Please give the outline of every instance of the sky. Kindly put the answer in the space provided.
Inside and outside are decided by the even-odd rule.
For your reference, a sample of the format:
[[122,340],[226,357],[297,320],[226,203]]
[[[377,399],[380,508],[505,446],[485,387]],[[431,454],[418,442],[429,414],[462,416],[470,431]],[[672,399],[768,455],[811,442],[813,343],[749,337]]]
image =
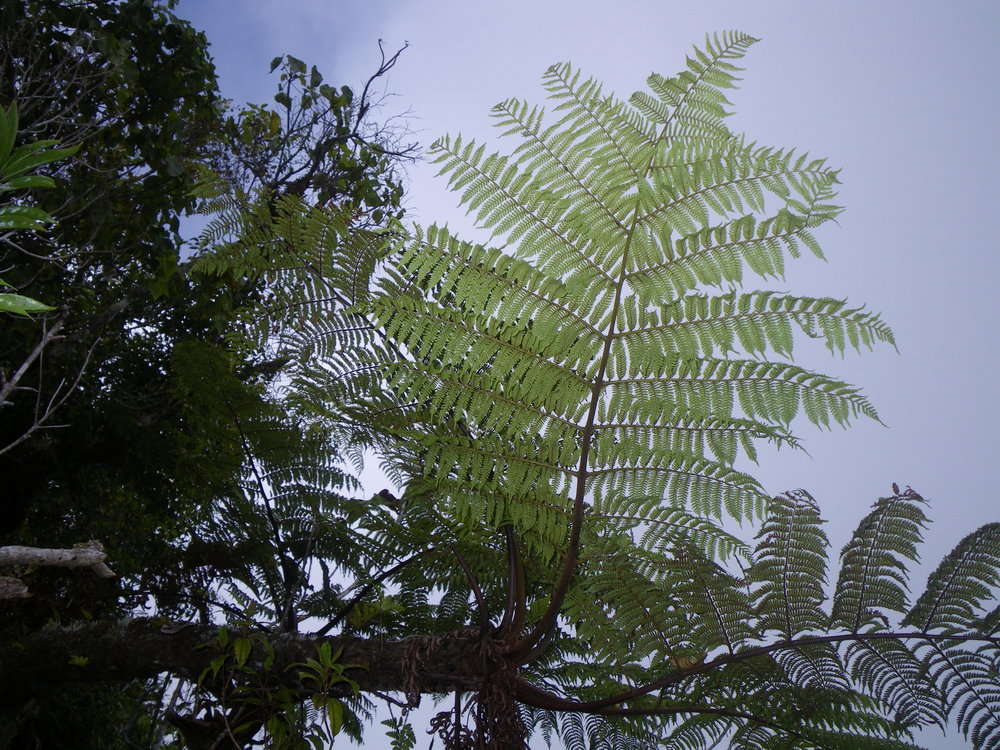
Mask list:
[[[1000,267],[992,220],[1000,197],[1000,158],[995,136],[1000,105],[1000,3],[965,0],[950,2],[840,0],[836,2],[686,0],[595,2],[588,0],[510,0],[506,2],[365,0],[182,0],[177,11],[209,36],[224,95],[237,101],[268,101],[276,83],[267,73],[271,58],[288,52],[320,68],[329,84],[359,86],[379,64],[378,39],[391,51],[410,43],[389,80],[384,115],[408,113],[413,138],[425,146],[444,133],[487,140],[503,149],[489,119],[489,107],[513,95],[544,104],[541,74],[550,64],[568,60],[625,100],[652,71],[670,75],[682,69],[687,52],[710,32],[736,28],[761,38],[744,60],[744,82],[734,94],[730,127],[764,143],[806,150],[843,168],[839,200],[847,212],[818,232],[828,262],[808,257],[790,265],[785,281],[758,286],[842,299],[879,311],[895,331],[899,352],[884,348],[860,356],[830,357],[823,348],[802,347],[798,363],[863,386],[886,425],[860,422],[848,430],[801,428],[807,453],[763,452],[755,473],[773,493],[802,486],[821,502],[834,551],[839,550],[876,497],[890,494],[891,482],[912,487],[930,500],[930,525],[912,590],[921,592],[926,575],[968,531],[1000,517],[993,472],[1000,403],[997,321]],[[468,230],[472,226],[430,163],[418,163],[409,169],[409,218]],[[932,732],[921,738],[931,748],[967,748],[960,736]]]

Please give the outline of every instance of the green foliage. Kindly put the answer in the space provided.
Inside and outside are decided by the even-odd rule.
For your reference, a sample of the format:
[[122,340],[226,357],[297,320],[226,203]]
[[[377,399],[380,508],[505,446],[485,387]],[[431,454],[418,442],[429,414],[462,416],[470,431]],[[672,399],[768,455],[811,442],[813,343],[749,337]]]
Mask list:
[[[2,312],[24,316],[27,316],[33,313],[53,311],[55,308],[28,297],[22,295],[11,293],[0,293],[0,312]],[[1,278],[0,280],[0,287],[10,287]]]
[[[39,141],[14,148],[18,127],[17,107],[12,102],[6,109],[0,108],[0,194],[20,190],[53,187],[55,183],[47,176],[27,173],[33,169],[75,154],[76,148],[54,148],[56,141]],[[44,229],[55,220],[46,212],[34,206],[7,203],[0,206],[0,231],[8,232]],[[0,311],[25,316],[31,313],[51,311],[55,308],[23,295],[5,292],[0,294]],[[7,283],[0,279],[0,287],[11,287]]]
[[391,750],[413,750],[416,746],[416,737],[412,726],[404,721],[403,719],[393,718],[382,722],[382,725],[387,727],[386,735],[390,742],[390,746]]
[[[179,216],[192,205],[188,164],[204,157],[220,116],[214,74],[204,37],[174,15],[165,4],[139,0],[66,3],[55,0],[14,0],[0,8],[0,101],[9,127],[14,99],[23,143],[50,144],[39,150],[14,143],[21,169],[33,161],[30,171],[12,179],[43,180],[30,208],[64,219],[44,233],[6,235],[0,246],[6,281],[25,297],[58,306],[59,338],[45,347],[43,368],[31,366],[20,385],[36,389],[32,398],[22,389],[11,396],[0,431],[0,446],[8,446],[30,428],[37,416],[36,402],[56,402],[72,391],[49,424],[67,425],[59,429],[40,429],[0,458],[0,470],[10,480],[8,512],[0,525],[3,540],[56,546],[90,538],[106,539],[122,573],[137,573],[165,553],[182,517],[207,501],[203,487],[183,486],[185,452],[178,438],[183,432],[166,367],[174,340],[205,335],[222,317],[210,322],[209,309],[219,301],[218,289],[196,289],[180,270]],[[0,369],[11,374],[27,361],[42,336],[36,321],[6,316],[0,336]],[[72,159],[54,160],[53,140],[78,150]]]
[[354,210],[370,216],[374,224],[381,224],[385,218],[401,215],[402,186],[397,171],[399,160],[411,154],[414,146],[398,146],[398,133],[388,125],[374,123],[367,115],[373,104],[368,97],[371,84],[392,69],[401,51],[384,61],[358,97],[348,85],[337,88],[323,82],[323,76],[314,65],[308,71],[304,62],[290,55],[275,57],[270,72],[279,71],[278,90],[272,104],[250,104],[227,118],[224,127],[226,149],[213,163],[221,179],[250,193],[290,194],[308,198],[314,205],[348,205]]
[[[702,554],[689,549],[665,561],[660,578],[641,589],[629,579],[629,561],[620,557],[604,582],[584,574],[579,602],[574,598],[566,614],[579,617],[588,598],[601,601],[610,617],[589,629],[575,628],[574,637],[586,637],[580,653],[593,653],[593,667],[555,654],[545,682],[585,701],[615,694],[627,697],[631,714],[666,715],[647,728],[643,740],[614,746],[704,748],[726,735],[732,748],[769,747],[913,747],[908,736],[915,727],[956,722],[975,748],[995,748],[1000,732],[995,662],[1000,644],[980,622],[995,600],[1000,563],[997,524],[990,524],[968,536],[940,563],[914,607],[899,606],[895,587],[907,585],[906,563],[914,559],[913,529],[923,517],[924,500],[910,489],[877,501],[841,553],[840,583],[829,604],[825,592],[828,543],[814,499],[802,490],[773,498],[743,577],[730,574]],[[580,718],[561,724],[544,712],[531,712],[531,723],[560,733],[569,747],[587,747]],[[600,688],[585,685],[615,674],[602,666],[616,662],[622,676]],[[857,611],[866,613],[859,630],[850,628]],[[607,698],[605,711],[613,716],[618,700]],[[872,541],[874,529],[898,528]],[[702,654],[696,663],[681,660],[680,654]],[[642,600],[628,607],[623,591]],[[586,707],[600,714],[603,701]],[[882,611],[896,610],[895,623]],[[644,694],[657,700],[642,705]],[[859,563],[859,549],[868,551]]]
[[[316,658],[309,658],[304,662],[276,665],[276,652],[266,633],[251,631],[245,622],[234,632],[223,626],[210,641],[199,645],[198,649],[208,649],[213,656],[197,680],[197,689],[212,693],[232,711],[225,725],[225,734],[234,740],[249,741],[262,730],[268,747],[278,749],[320,748],[329,746],[345,727],[347,712],[344,701],[332,695],[334,691],[342,695],[345,688],[357,696],[357,684],[344,672],[358,666],[341,663],[339,650],[334,652],[328,641],[320,642],[316,649]],[[311,694],[310,706],[303,706],[302,693]],[[193,742],[190,732],[184,733],[182,724],[182,733],[188,742]]]
[[[461,240],[444,227],[354,228],[350,211],[316,208],[286,196],[229,213],[207,231],[207,244],[235,238],[199,262],[206,271],[264,277],[276,303],[244,330],[289,362],[288,403],[353,440],[382,449],[386,468],[407,490],[391,512],[370,508],[355,517],[373,574],[350,610],[332,621],[371,634],[434,632],[487,618],[516,596],[516,566],[500,577],[495,532],[505,528],[507,555],[522,555],[525,624],[495,626],[494,637],[515,656],[523,678],[550,698],[522,700],[522,725],[574,747],[779,747],[909,747],[913,728],[956,719],[978,748],[996,743],[995,632],[1000,616],[986,606],[996,584],[995,540],[986,529],[955,552],[908,614],[905,575],[926,520],[912,490],[879,501],[844,550],[834,601],[826,603],[827,543],[816,502],[804,490],[773,498],[743,468],[762,444],[799,447],[792,425],[802,417],[821,428],[879,415],[857,388],[790,362],[797,337],[819,339],[836,355],[896,342],[880,316],[841,300],[742,289],[746,277],[778,278],[803,249],[822,258],[814,231],[841,211],[832,203],[839,174],[821,159],[749,142],[728,130],[724,119],[738,59],[754,39],[734,32],[711,38],[673,79],[652,75],[627,106],[565,64],[551,67],[543,79],[558,116],[548,125],[542,108],[512,98],[493,108],[497,125],[520,141],[511,154],[488,154],[484,145],[445,136],[431,150],[464,205],[501,244],[498,248]],[[732,534],[726,519],[761,521],[753,548]],[[477,721],[492,728],[487,699],[484,687]],[[391,573],[399,592],[387,597],[382,581]],[[898,631],[887,630],[891,616],[906,616]],[[447,716],[435,730],[450,737]]]
[[[911,617],[964,633],[959,643],[882,636],[888,612],[905,613],[905,562],[912,561],[924,519],[914,492],[881,500],[846,548],[832,611],[825,610],[826,543],[816,505],[804,491],[772,500],[738,462],[757,458],[756,443],[798,446],[790,426],[800,414],[820,428],[878,414],[856,387],[768,356],[791,358],[796,334],[821,339],[834,354],[895,342],[881,317],[838,300],[739,290],[748,275],[782,277],[786,260],[806,250],[822,258],[813,231],[840,213],[832,202],[839,175],[821,159],[751,143],[727,130],[725,90],[736,82],[734,62],[754,40],[735,32],[711,38],[676,78],[652,75],[628,107],[566,64],[551,67],[543,77],[558,118],[546,125],[542,108],[509,99],[492,110],[498,126],[520,141],[511,154],[488,153],[482,144],[444,136],[431,149],[466,209],[504,245],[498,249],[462,241],[442,227],[396,229],[381,292],[359,307],[403,356],[373,359],[397,408],[371,417],[409,448],[395,453],[401,471],[421,475],[437,513],[462,532],[511,524],[539,560],[580,561],[564,601],[557,585],[551,603],[568,622],[538,674],[548,689],[586,701],[646,684],[635,696],[603,705],[628,702],[627,714],[648,716],[631,726],[601,716],[546,725],[575,747],[613,736],[615,746],[641,745],[640,736],[696,748],[728,735],[732,747],[860,747],[906,747],[911,727],[955,716],[978,748],[992,746],[997,729],[994,685],[988,671],[996,645],[973,632],[980,599],[994,590],[996,565],[986,541],[970,542],[964,577],[942,572]],[[718,524],[723,517],[764,521],[753,553]],[[733,572],[733,555],[749,557],[749,566]],[[938,608],[934,594],[956,600]],[[972,652],[964,637],[986,644]]]
[[[394,243],[393,267],[364,311],[406,357],[381,367],[398,407],[385,428],[417,446],[419,473],[437,483],[437,509],[465,522],[478,517],[495,526],[512,520],[546,558],[559,556],[573,506],[587,497],[594,519],[628,514],[638,523],[661,524],[663,513],[687,513],[704,530],[726,515],[740,520],[762,516],[767,492],[738,465],[744,456],[756,461],[758,442],[797,446],[789,426],[799,413],[820,427],[878,414],[854,386],[767,355],[791,358],[795,334],[822,339],[833,353],[893,342],[892,333],[878,316],[838,300],[739,290],[747,271],[765,278],[782,276],[786,256],[797,257],[803,247],[821,255],[812,231],[840,213],[831,202],[838,177],[824,160],[747,142],[725,127],[726,90],[736,83],[734,62],[754,40],[740,33],[714,36],[677,78],[649,77],[650,91],[633,94],[630,108],[566,64],[552,66],[542,79],[558,114],[549,125],[541,108],[513,98],[493,108],[497,126],[520,141],[511,154],[486,153],[485,145],[445,136],[431,150],[464,206],[505,245],[502,250],[462,241],[442,227],[416,228]],[[660,543],[655,534],[643,538],[647,550]]]
[[[403,715],[383,723],[394,749],[417,742],[408,714],[415,696],[452,682],[456,704],[431,722],[445,746],[513,747],[533,732],[571,747],[908,748],[915,728],[954,721],[979,749],[1000,747],[999,639],[1000,525],[989,525],[962,540],[911,605],[907,574],[926,522],[923,499],[910,489],[878,500],[844,549],[832,601],[827,600],[828,544],[817,503],[803,490],[772,497],[746,470],[763,445],[800,447],[794,428],[804,419],[822,428],[879,415],[857,388],[791,362],[797,338],[819,339],[834,355],[895,342],[880,316],[840,300],[742,289],[747,277],[781,278],[788,258],[821,254],[814,232],[841,210],[832,203],[839,174],[821,159],[749,142],[726,128],[727,96],[752,37],[733,32],[709,38],[676,77],[655,76],[626,105],[564,63],[543,76],[557,116],[514,98],[495,107],[497,125],[520,141],[511,154],[487,154],[483,145],[445,136],[431,149],[463,203],[502,246],[464,242],[444,227],[404,227],[392,132],[366,126],[367,92],[328,86],[317,69],[290,55],[274,59],[280,85],[273,102],[223,116],[204,86],[193,114],[212,115],[217,137],[178,144],[125,140],[172,189],[144,206],[142,218],[170,216],[196,201],[210,217],[193,262],[182,261],[169,233],[135,245],[138,224],[126,226],[127,260],[74,256],[87,283],[70,283],[53,268],[42,289],[71,290],[81,325],[106,357],[81,387],[89,403],[72,413],[77,444],[31,445],[19,456],[36,484],[24,533],[131,537],[112,551],[131,588],[117,605],[155,606],[160,615],[220,623],[197,679],[187,670],[171,702],[171,736],[194,746],[207,735],[248,746],[264,738],[272,747],[323,747],[342,733],[358,741],[373,704],[360,694],[370,674],[342,660],[325,636],[338,631],[354,654],[399,653]],[[202,39],[155,2],[93,3],[114,22],[98,27],[42,0],[20,1],[47,14],[54,50],[65,55],[80,34],[98,45],[86,68],[152,98],[124,131],[162,135],[154,116],[193,80],[181,65],[161,101],[142,67],[159,54],[141,44],[139,61],[125,52],[133,41],[176,34],[205,74]],[[346,460],[358,468],[371,447],[402,490],[359,499]],[[128,168],[111,151],[84,149],[122,179],[110,193],[122,199]],[[317,648],[305,661],[279,663],[281,645],[308,638]],[[3,623],[17,635],[40,625],[38,613]],[[445,674],[425,672],[441,647],[451,657]],[[752,544],[736,536],[733,522],[760,524]],[[73,670],[91,669],[99,660],[74,649]],[[146,745],[163,744],[163,726],[153,717]],[[124,287],[124,307],[106,305]],[[74,512],[81,497],[98,510]]]

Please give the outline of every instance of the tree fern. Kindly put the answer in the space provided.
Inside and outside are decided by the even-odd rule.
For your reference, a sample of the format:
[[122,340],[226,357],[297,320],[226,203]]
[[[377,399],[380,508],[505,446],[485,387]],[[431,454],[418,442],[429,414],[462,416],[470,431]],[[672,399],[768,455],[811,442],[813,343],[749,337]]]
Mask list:
[[[733,62],[754,40],[728,33],[711,39],[677,78],[651,77],[630,108],[566,65],[552,66],[544,80],[560,119],[546,126],[543,109],[511,99],[493,109],[498,125],[521,142],[511,154],[487,154],[484,145],[445,136],[431,148],[461,202],[505,247],[496,249],[461,241],[441,227],[400,231],[392,279],[365,309],[406,357],[382,369],[400,407],[385,427],[411,444],[413,465],[433,488],[437,511],[471,523],[476,513],[490,526],[512,523],[559,567],[540,618],[508,647],[516,663],[538,659],[549,643],[579,638],[599,663],[631,663],[674,675],[632,690],[584,670],[560,684],[562,695],[619,692],[618,699],[584,699],[574,708],[606,715],[727,716],[732,747],[857,747],[861,735],[873,747],[906,747],[909,727],[947,719],[952,710],[977,747],[993,743],[995,694],[985,671],[989,658],[955,642],[871,636],[890,613],[906,612],[904,567],[913,558],[924,519],[916,494],[898,494],[879,502],[846,549],[832,612],[824,610],[825,546],[817,507],[805,492],[770,501],[758,483],[736,465],[741,455],[756,459],[755,442],[797,445],[788,427],[800,412],[819,427],[879,415],[855,387],[767,355],[791,358],[795,333],[823,340],[833,353],[895,342],[879,316],[838,300],[739,290],[747,270],[763,278],[782,276],[785,262],[805,249],[822,256],[812,231],[839,213],[831,202],[839,175],[822,160],[750,143],[726,129],[724,89],[735,83]],[[986,551],[969,552],[965,573],[948,569],[932,587],[938,598],[965,596],[963,608],[923,598],[911,618],[954,617],[966,625],[982,614],[969,600],[990,590],[995,561]],[[725,516],[742,519],[767,515],[752,562],[742,579],[704,555],[723,534],[701,527]],[[584,724],[571,724],[567,739],[582,744]],[[672,520],[685,530],[674,536],[657,531]],[[552,637],[560,612],[573,627]]]
[[[823,257],[813,231],[840,213],[832,202],[839,175],[821,159],[753,143],[728,131],[726,90],[736,84],[736,62],[755,40],[736,32],[710,37],[677,77],[650,76],[647,90],[623,103],[565,63],[550,67],[543,80],[557,114],[550,125],[542,108],[513,98],[493,108],[498,127],[520,143],[507,155],[455,136],[440,138],[430,150],[462,202],[501,246],[465,242],[437,225],[354,233],[348,216],[292,203],[238,230],[259,245],[260,273],[270,274],[283,328],[262,331],[295,363],[288,394],[299,409],[379,438],[386,463],[407,486],[398,513],[367,507],[349,516],[364,563],[357,567],[359,592],[319,633],[341,626],[379,637],[477,626],[478,692],[472,697],[484,747],[518,746],[531,726],[570,745],[773,748],[907,748],[915,727],[955,720],[977,748],[1000,747],[995,596],[998,532],[989,526],[964,541],[931,578],[927,592],[909,605],[906,574],[926,523],[922,499],[909,489],[878,500],[844,549],[833,602],[826,603],[827,542],[817,504],[804,490],[772,498],[746,470],[761,444],[798,447],[792,424],[801,416],[821,428],[879,415],[858,388],[791,362],[797,336],[821,340],[833,354],[895,342],[880,316],[842,300],[742,289],[746,276],[781,279],[787,260],[808,252]],[[343,617],[365,595],[370,613],[398,612],[402,622]],[[761,523],[755,546],[734,537],[728,520]],[[463,705],[435,725],[443,738]],[[381,588],[391,575],[399,593]]]

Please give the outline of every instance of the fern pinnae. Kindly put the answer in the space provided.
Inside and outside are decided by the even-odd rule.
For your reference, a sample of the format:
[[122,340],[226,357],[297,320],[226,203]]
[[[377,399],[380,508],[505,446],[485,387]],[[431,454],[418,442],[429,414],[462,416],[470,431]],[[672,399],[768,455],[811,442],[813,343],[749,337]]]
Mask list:
[[622,377],[606,381],[609,392],[608,405],[601,416],[627,414],[635,410],[629,404],[638,397],[662,398],[690,411],[731,416],[735,398],[749,419],[760,418],[786,426],[797,413],[800,401],[808,419],[818,426],[828,426],[831,418],[844,425],[852,417],[863,415],[878,420],[878,415],[871,403],[854,387],[837,380],[790,364],[761,361],[700,358],[683,358],[667,354],[638,377]]
[[984,526],[964,538],[929,577],[926,589],[903,620],[903,625],[913,625],[925,632],[932,628],[941,628],[948,632],[961,632],[974,628],[977,622],[977,610],[983,600],[992,595],[1000,582],[1000,523],[991,523]]
[[664,738],[659,746],[663,750],[715,750],[726,738],[732,730],[734,724],[733,720],[726,717],[721,717],[705,715],[696,715],[684,720]]
[[505,254],[500,250],[458,240],[446,228],[432,225],[425,232],[417,227],[408,250],[400,258],[399,263],[419,279],[424,289],[440,284],[442,293],[452,299],[454,305],[460,308],[473,301],[483,304],[480,297],[485,289],[489,295],[482,309],[489,315],[505,319],[512,319],[529,307],[533,309],[535,325],[541,321],[554,328],[561,325],[575,331],[579,337],[588,332],[596,337],[602,334],[588,319],[586,301],[569,294],[561,282],[537,271],[529,264]]
[[848,308],[845,300],[799,297],[766,291],[738,294],[733,291],[720,295],[688,294],[645,315],[641,325],[632,325],[616,335],[622,346],[636,347],[631,357],[639,361],[651,359],[654,352],[675,352],[683,357],[713,356],[717,348],[724,354],[737,351],[736,342],[748,354],[763,354],[769,347],[778,354],[791,358],[793,344],[792,323],[812,338],[824,338],[831,352],[843,353],[846,343],[859,352],[862,345],[871,349],[876,340],[895,345],[892,333],[876,314],[865,312],[863,308]]
[[[578,405],[555,398],[539,399],[535,403],[524,397],[517,385],[477,373],[457,373],[454,369],[425,367],[419,368],[403,363],[391,366],[391,372],[398,385],[397,389],[400,396],[423,404],[435,418],[442,419],[457,410],[468,415],[475,415],[480,429],[514,437],[524,433],[544,432],[547,437],[559,442],[571,439],[579,429],[571,410]],[[410,371],[412,378],[404,372]]]
[[[473,152],[471,142],[462,150],[460,138],[454,142],[446,137],[432,144],[431,153],[437,156],[435,162],[445,162],[438,174],[453,173],[448,184],[456,190],[471,182],[459,201],[477,212],[477,221],[483,226],[491,227],[496,235],[506,235],[511,243],[528,234],[529,246],[548,250],[555,264],[539,264],[539,268],[557,279],[566,260],[555,252],[558,247],[566,250],[595,277],[612,284],[613,278],[601,266],[594,262],[579,241],[582,237],[577,227],[560,226],[558,211],[549,204],[530,199],[531,191],[525,190],[529,186],[530,174],[526,172],[520,173],[513,164],[501,170],[502,164],[498,162],[483,167],[479,163],[480,150]],[[530,203],[522,199],[522,193],[527,193]]]
[[[590,141],[598,133],[607,146],[599,151],[591,150],[592,164],[600,157],[601,163],[606,164],[612,176],[626,170],[632,179],[639,178],[642,160],[637,157],[637,144],[646,143],[654,135],[648,125],[626,115],[622,105],[613,98],[602,98],[600,85],[592,78],[579,85],[580,71],[574,70],[569,63],[559,63],[549,67],[543,76],[543,87],[549,92],[549,98],[557,101],[562,100],[555,111],[566,111],[565,115],[556,123],[556,127]],[[601,196],[605,202],[615,197],[615,192]],[[612,178],[605,183],[611,191],[616,181]],[[628,140],[621,134],[625,130],[630,131]]]
[[980,654],[932,642],[928,644],[929,651],[930,677],[946,697],[948,714],[957,710],[957,723],[962,732],[971,739],[975,748],[991,748],[1000,742],[1000,686],[996,679],[995,667],[991,660],[983,658]]
[[536,107],[529,110],[526,102],[510,99],[495,106],[492,115],[499,120],[499,127],[515,126],[502,135],[518,132],[526,141],[514,151],[514,155],[522,154],[525,159],[525,168],[536,174],[543,173],[535,179],[535,189],[546,190],[571,198],[580,192],[586,197],[589,210],[582,210],[582,214],[592,221],[596,213],[611,222],[611,228],[625,229],[622,219],[596,193],[594,186],[588,184],[585,176],[578,173],[579,168],[587,163],[588,150],[577,142],[572,131],[561,130],[557,124],[541,130],[542,110]]
[[[674,553],[687,567],[691,588],[687,595],[700,611],[693,620],[691,631],[691,640],[701,653],[701,662],[710,653],[723,646],[728,654],[733,654],[747,643],[760,638],[759,628],[745,617],[752,605],[740,580],[693,548],[686,546],[678,546]],[[682,669],[698,665],[694,663],[686,665],[676,664]]]
[[757,457],[754,440],[766,440],[776,447],[788,446],[802,449],[796,437],[781,428],[756,420],[705,414],[681,409],[665,404],[651,403],[641,410],[634,411],[631,421],[601,421],[595,427],[597,439],[609,439],[636,446],[636,451],[651,456],[658,453],[685,453],[697,457],[706,457],[706,446],[719,464],[730,465],[734,463],[740,449],[752,461],[756,463]]
[[641,465],[619,464],[588,469],[586,476],[592,480],[589,490],[596,499],[621,495],[659,496],[675,507],[691,507],[696,514],[720,518],[727,513],[737,520],[760,516],[766,504],[767,498],[758,482],[747,474],[709,460],[680,455],[658,457],[654,461]]
[[914,561],[917,557],[916,546],[921,539],[920,531],[928,522],[920,507],[924,500],[914,493],[908,492],[877,500],[874,510],[861,522],[854,536],[841,552],[842,566],[836,589],[831,622],[856,633],[863,626],[879,618],[878,609],[902,612],[906,609],[906,581],[904,560]]
[[763,158],[740,166],[731,163],[728,170],[708,171],[694,170],[680,180],[676,179],[678,170],[658,170],[653,173],[657,178],[654,183],[661,195],[670,199],[650,206],[638,219],[640,225],[656,231],[655,219],[666,220],[669,227],[671,216],[679,225],[688,224],[683,218],[684,214],[699,220],[696,224],[707,225],[708,209],[723,217],[740,210],[744,202],[754,212],[764,212],[765,205],[764,187],[776,195],[785,196],[788,205],[804,208],[805,204],[788,198],[788,184],[792,185],[805,201],[814,202],[816,198],[830,194],[827,188],[838,180],[836,171],[822,169],[823,160],[817,160],[804,167],[783,164],[773,165]]
[[662,497],[652,496],[647,498],[619,495],[612,499],[596,503],[588,516],[595,524],[619,531],[640,530],[639,537],[635,544],[642,550],[653,554],[647,559],[642,560],[641,572],[654,580],[664,575],[664,571],[669,569],[669,563],[660,565],[679,544],[691,545],[709,559],[727,559],[747,552],[747,545],[742,540],[727,532],[709,519],[672,506],[662,506]]
[[879,701],[896,712],[897,720],[907,725],[933,723],[944,729],[947,716],[945,697],[937,685],[928,678],[928,667],[905,642],[890,640],[878,641],[862,641],[849,644],[846,650],[844,661],[849,666],[851,679]]
[[[672,78],[667,78],[653,73],[646,82],[667,107],[669,114],[662,121],[665,133],[669,135],[671,126],[692,126],[696,129],[700,122],[699,117],[706,117],[713,127],[725,116],[724,104],[729,104],[720,89],[733,87],[738,80],[734,73],[740,70],[726,60],[740,59],[747,49],[758,40],[746,34],[730,31],[720,35],[706,36],[705,47],[707,54],[701,53],[699,61],[687,60],[689,69]],[[708,136],[717,135],[711,131]]]

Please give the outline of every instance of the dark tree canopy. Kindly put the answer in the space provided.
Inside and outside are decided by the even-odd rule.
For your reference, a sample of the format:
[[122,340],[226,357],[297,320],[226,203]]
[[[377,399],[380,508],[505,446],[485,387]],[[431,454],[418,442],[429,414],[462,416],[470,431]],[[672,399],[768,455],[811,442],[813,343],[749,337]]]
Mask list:
[[[0,467],[5,485],[0,544],[66,547],[91,539],[103,540],[119,581],[94,581],[84,570],[71,575],[45,568],[19,569],[33,596],[0,611],[4,638],[18,638],[45,624],[124,615],[150,603],[164,616],[207,618],[214,582],[248,566],[264,566],[275,602],[297,597],[303,584],[293,554],[239,500],[248,460],[293,465],[305,452],[331,465],[336,457],[323,429],[300,430],[300,420],[279,406],[267,386],[282,370],[260,350],[234,342],[229,334],[242,311],[266,298],[266,283],[249,275],[194,272],[180,230],[184,216],[197,208],[206,168],[226,177],[229,191],[258,191],[264,179],[271,194],[294,194],[378,216],[400,215],[399,161],[409,152],[376,123],[346,86],[327,96],[316,71],[304,78],[294,57],[281,67],[279,105],[234,107],[220,98],[206,38],[163,3],[141,0],[68,2],[17,0],[0,7],[0,106],[17,105],[19,146],[47,139],[78,148],[75,154],[32,170],[55,179],[49,188],[11,193],[14,201],[33,203],[59,219],[49,230],[0,233],[3,279],[11,291],[52,304],[53,311],[34,317],[5,316],[0,334],[0,369],[5,384],[21,372],[16,388],[5,394],[0,432]],[[160,731],[148,716],[136,725],[137,714],[166,682],[122,691],[99,686],[50,691],[44,679],[31,680],[40,690],[23,691],[4,721],[3,746],[67,744],[67,738],[97,746],[153,741]],[[209,538],[211,528],[236,527],[238,540]],[[226,509],[249,516],[243,524],[219,519]],[[331,469],[330,480],[340,485],[344,475]],[[110,726],[122,726],[122,735],[108,735]],[[272,131],[279,112],[288,118]]]

